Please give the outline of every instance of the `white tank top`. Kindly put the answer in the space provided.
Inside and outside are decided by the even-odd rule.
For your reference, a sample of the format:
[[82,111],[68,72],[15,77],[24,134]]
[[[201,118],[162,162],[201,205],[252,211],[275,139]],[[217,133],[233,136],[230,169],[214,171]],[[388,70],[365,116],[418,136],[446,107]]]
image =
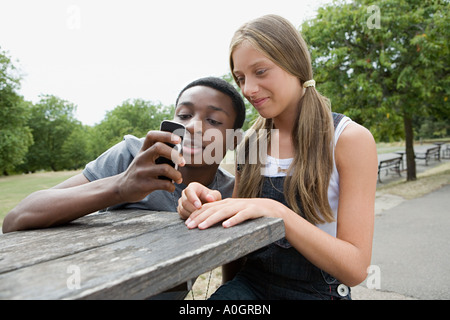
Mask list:
[[[337,227],[337,216],[339,197],[339,174],[337,170],[333,151],[333,169],[328,190],[328,200],[334,216],[334,222],[321,224],[317,225],[318,228],[335,237],[336,237]],[[293,160],[292,158],[286,159],[277,159],[268,155],[267,158],[267,162],[264,169],[264,176],[273,177],[285,176],[287,174],[281,171],[277,168],[286,169],[289,167]],[[344,116],[335,129],[334,142],[334,146],[335,148],[341,134],[344,130],[352,121],[349,117]]]

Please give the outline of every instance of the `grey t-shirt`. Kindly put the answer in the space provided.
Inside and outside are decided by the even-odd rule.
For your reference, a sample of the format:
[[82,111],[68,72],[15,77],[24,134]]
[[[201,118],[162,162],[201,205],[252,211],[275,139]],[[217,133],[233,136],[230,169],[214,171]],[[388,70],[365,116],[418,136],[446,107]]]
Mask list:
[[[144,138],[140,139],[130,135],[126,135],[123,141],[114,146],[101,155],[95,160],[87,164],[83,172],[84,176],[90,181],[94,181],[100,179],[116,175],[125,171],[141,148],[143,144]],[[107,208],[108,210],[129,208],[150,210],[157,211],[164,211],[175,212],[178,205],[178,200],[181,196],[181,192],[187,187],[183,184],[175,184],[175,193],[170,193],[163,190],[157,190],[151,193],[142,200],[135,203],[126,203]],[[207,188],[220,191],[223,199],[231,197],[234,185],[234,176],[219,167],[214,180]]]

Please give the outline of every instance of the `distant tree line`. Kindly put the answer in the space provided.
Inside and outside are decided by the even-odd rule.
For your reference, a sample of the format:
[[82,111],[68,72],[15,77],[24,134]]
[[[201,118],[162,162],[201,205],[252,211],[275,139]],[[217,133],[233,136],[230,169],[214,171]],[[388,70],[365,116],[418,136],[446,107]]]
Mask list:
[[74,117],[76,105],[51,95],[41,96],[41,100],[35,104],[29,104],[27,125],[32,134],[33,143],[29,145],[28,150],[21,163],[15,166],[15,172],[34,172],[40,170],[51,170],[55,171],[81,168],[112,146],[121,141],[126,134],[131,134],[140,137],[145,136],[148,131],[158,129],[161,121],[171,117],[172,107],[166,107],[162,105],[138,99],[126,101],[111,111],[107,112],[105,117],[100,123],[93,126],[84,125]]

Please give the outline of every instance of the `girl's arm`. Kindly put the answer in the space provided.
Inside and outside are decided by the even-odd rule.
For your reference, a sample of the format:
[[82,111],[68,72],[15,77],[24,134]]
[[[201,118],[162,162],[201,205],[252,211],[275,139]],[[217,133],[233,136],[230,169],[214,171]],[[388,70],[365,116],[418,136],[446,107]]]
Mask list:
[[335,152],[335,159],[340,178],[340,190],[337,225],[337,238],[333,237],[307,221],[285,206],[280,203],[270,199],[229,199],[207,204],[192,214],[188,227],[204,229],[216,223],[224,220],[223,227],[230,227],[246,220],[263,216],[278,217],[284,220],[286,237],[291,244],[311,262],[349,286],[353,286],[363,281],[367,274],[367,268],[370,264],[374,223],[374,209],[377,174],[377,158],[375,142],[369,131],[353,122],[344,130],[339,139]]
[[371,259],[374,224],[374,210],[378,163],[375,143],[369,131],[354,123],[346,128],[339,138],[335,153],[337,167],[340,181],[339,188],[339,201],[336,239],[299,217],[289,210],[283,216],[285,223],[287,240],[311,262],[349,286],[353,286],[360,283],[366,278]]

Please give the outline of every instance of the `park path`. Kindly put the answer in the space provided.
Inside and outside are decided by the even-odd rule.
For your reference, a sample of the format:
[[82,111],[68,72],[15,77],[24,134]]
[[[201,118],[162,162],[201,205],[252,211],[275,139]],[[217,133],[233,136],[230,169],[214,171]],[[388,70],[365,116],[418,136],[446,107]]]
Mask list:
[[[439,189],[419,198],[408,200],[402,200],[395,197],[398,204],[386,210],[380,210],[376,213],[372,260],[372,272],[364,282],[352,290],[354,299],[450,299],[450,247],[450,183]],[[367,289],[376,286],[380,289]],[[378,201],[384,200],[378,197]]]

